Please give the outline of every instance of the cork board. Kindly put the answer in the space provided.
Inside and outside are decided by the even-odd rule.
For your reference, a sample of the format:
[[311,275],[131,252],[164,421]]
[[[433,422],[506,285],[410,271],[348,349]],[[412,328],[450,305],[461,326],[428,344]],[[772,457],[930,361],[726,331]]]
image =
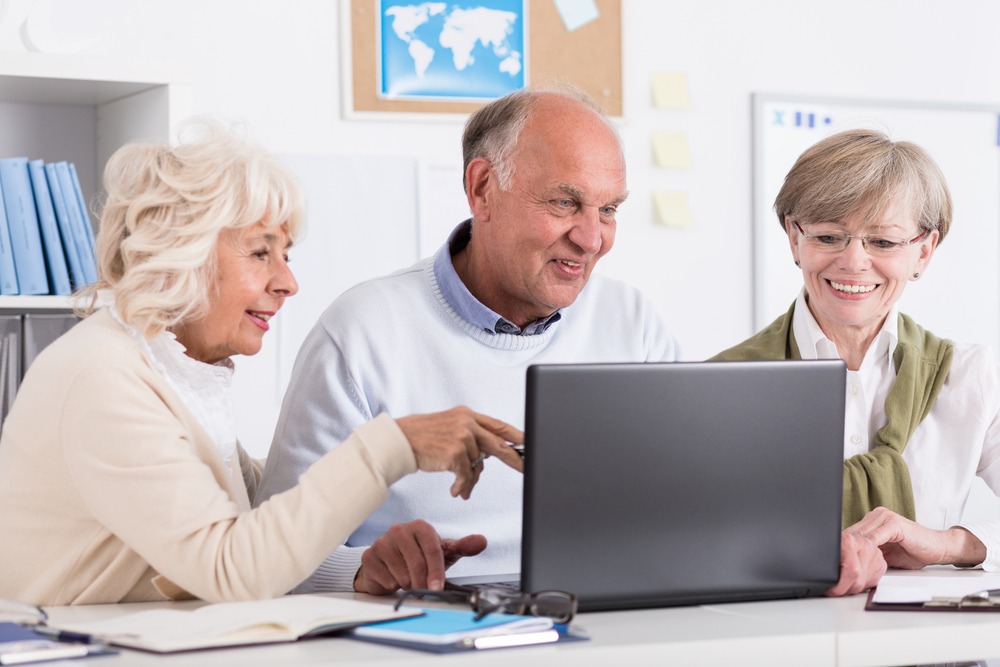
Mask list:
[[[526,23],[528,36],[527,73],[528,85],[542,85],[558,82],[572,83],[592,95],[610,116],[622,116],[621,51],[621,0],[595,0],[600,17],[570,32],[566,27],[552,0],[529,0]],[[349,31],[349,69],[345,64],[345,75],[350,77],[345,87],[345,113],[383,112],[467,114],[482,106],[482,102],[418,99],[387,99],[378,95],[377,27],[379,6],[378,0],[349,0],[349,15],[344,18]]]

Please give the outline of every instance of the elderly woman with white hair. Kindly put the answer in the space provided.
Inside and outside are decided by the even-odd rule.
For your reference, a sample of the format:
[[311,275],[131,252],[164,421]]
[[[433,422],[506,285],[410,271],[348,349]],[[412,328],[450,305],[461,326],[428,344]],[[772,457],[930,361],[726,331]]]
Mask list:
[[480,474],[482,456],[495,455],[520,470],[520,457],[508,445],[524,436],[509,425],[464,408],[394,419],[384,414],[355,430],[343,445],[317,461],[301,477],[297,486],[251,510],[262,463],[251,459],[237,441],[231,398],[232,355],[255,355],[283,302],[299,289],[287,263],[288,248],[301,231],[303,202],[294,178],[277,160],[214,121],[201,121],[193,138],[176,146],[137,143],[125,146],[110,159],[105,172],[106,197],[97,242],[99,280],[83,301],[85,319],[41,353],[27,372],[0,438],[0,532],[9,548],[0,550],[0,596],[40,605],[55,605],[197,598],[219,601],[279,596],[295,587],[386,497],[388,485],[417,470],[454,472],[453,495],[468,497]]

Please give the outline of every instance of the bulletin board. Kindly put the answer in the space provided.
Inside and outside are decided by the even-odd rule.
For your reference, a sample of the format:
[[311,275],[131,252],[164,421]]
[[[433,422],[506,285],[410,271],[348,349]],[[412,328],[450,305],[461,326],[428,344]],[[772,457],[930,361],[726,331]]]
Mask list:
[[[526,22],[528,36],[527,73],[529,86],[558,82],[572,83],[593,96],[609,116],[622,116],[621,29],[621,0],[595,0],[599,17],[571,31],[569,31],[552,0],[528,0]],[[367,116],[368,112],[467,114],[482,106],[482,102],[418,99],[384,99],[377,94],[377,17],[378,4],[377,0],[348,0],[343,18],[345,50],[344,63],[344,113],[346,117]]]
[[793,263],[787,236],[782,229],[772,206],[787,173],[803,150],[832,133],[853,128],[879,129],[892,139],[912,141],[926,149],[942,169],[953,198],[954,211],[952,228],[918,281],[908,283],[898,307],[935,334],[960,342],[986,344],[1000,351],[1000,108],[874,101],[824,99],[768,95],[754,95],[754,327],[757,331],[786,311],[802,287],[802,273]]

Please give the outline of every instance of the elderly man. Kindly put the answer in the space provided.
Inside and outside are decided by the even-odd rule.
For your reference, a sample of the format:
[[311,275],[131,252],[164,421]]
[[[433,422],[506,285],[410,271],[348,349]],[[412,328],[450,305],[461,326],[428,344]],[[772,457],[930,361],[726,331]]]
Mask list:
[[[676,360],[677,347],[648,300],[627,285],[590,274],[615,241],[617,209],[627,196],[623,151],[618,134],[589,97],[571,90],[521,90],[492,102],[470,116],[463,135],[464,185],[473,218],[459,225],[436,255],[395,273],[359,284],[336,299],[321,317],[300,350],[280,416],[257,502],[292,487],[307,466],[344,440],[353,429],[381,413],[398,414],[438,411],[461,403],[516,425],[524,423],[525,369],[531,364],[548,363]],[[490,473],[483,476],[469,502],[447,501],[446,481],[421,472],[392,486],[389,498],[298,591],[354,590],[383,595],[401,587],[442,588],[446,566],[463,575],[516,572],[520,566],[521,475],[489,458]]]

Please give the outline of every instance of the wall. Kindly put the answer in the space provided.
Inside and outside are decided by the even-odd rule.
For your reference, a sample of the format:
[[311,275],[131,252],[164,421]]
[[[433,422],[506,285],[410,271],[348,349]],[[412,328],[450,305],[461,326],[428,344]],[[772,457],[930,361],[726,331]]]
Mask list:
[[[1000,103],[995,73],[1000,69],[999,4],[984,0],[844,0],[835,4],[804,0],[690,0],[667,2],[623,1],[623,66],[625,114],[621,129],[627,152],[631,197],[621,212],[617,246],[598,269],[643,287],[661,308],[689,359],[701,359],[752,333],[751,92],[763,92],[871,99],[912,100],[978,104]],[[169,58],[193,62],[193,111],[245,118],[254,136],[274,152],[290,155],[355,154],[454,159],[459,151],[460,121],[398,122],[342,120],[340,106],[341,38],[339,4],[325,0],[87,0],[39,0],[34,11],[52,8],[52,45],[81,46],[82,53],[130,58]],[[258,456],[266,453],[281,391],[277,341],[269,340],[260,356],[238,362],[241,438]],[[688,133],[695,166],[680,173],[653,167],[650,132],[677,129]],[[669,229],[653,223],[651,192],[659,187],[687,190],[695,223],[687,229]],[[649,80],[656,71],[684,71],[690,86],[692,108],[668,112],[652,108]],[[0,0],[0,52],[24,50],[12,18],[26,5],[24,0]],[[388,180],[374,188],[392,198],[396,185]],[[337,284],[367,275],[331,276]],[[318,308],[292,299],[287,308]],[[389,251],[406,257],[407,248],[392,247]],[[943,252],[960,253],[961,247],[945,245]],[[344,208],[364,210],[363,199]],[[380,248],[357,248],[357,252],[378,253]],[[373,260],[371,270],[380,274],[384,268]],[[312,226],[334,224],[327,220],[312,220]],[[308,238],[300,255],[306,263]]]

